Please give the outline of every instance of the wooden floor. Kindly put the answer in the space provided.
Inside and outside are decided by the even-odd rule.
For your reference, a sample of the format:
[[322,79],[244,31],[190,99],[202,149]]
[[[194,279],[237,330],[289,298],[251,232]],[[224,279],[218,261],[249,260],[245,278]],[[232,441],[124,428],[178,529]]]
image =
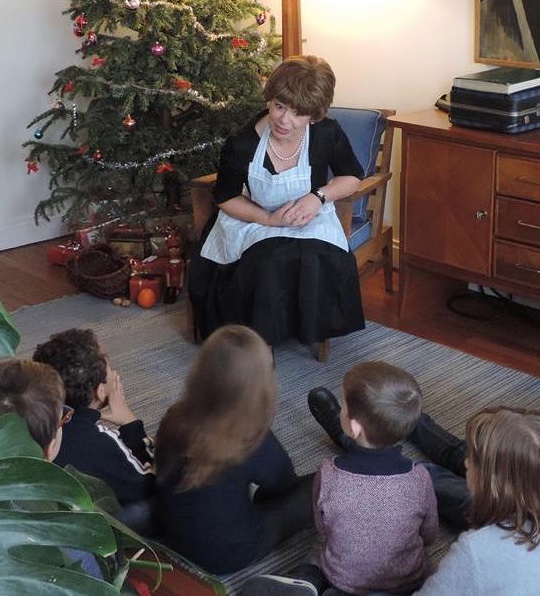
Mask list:
[[[383,288],[383,275],[379,272],[362,281],[362,293],[366,319],[413,334],[534,375],[540,376],[540,311],[517,308],[502,310],[493,308],[490,302],[475,299],[455,301],[455,310],[471,312],[474,317],[457,314],[443,304],[426,306],[421,286],[412,300],[417,306],[412,314],[402,318],[398,317],[398,289],[399,275],[395,272],[394,295],[386,294]],[[0,300],[10,312],[24,306],[38,304],[78,291],[68,280],[64,267],[48,265],[46,257],[47,247],[60,241],[55,240],[0,252]]]

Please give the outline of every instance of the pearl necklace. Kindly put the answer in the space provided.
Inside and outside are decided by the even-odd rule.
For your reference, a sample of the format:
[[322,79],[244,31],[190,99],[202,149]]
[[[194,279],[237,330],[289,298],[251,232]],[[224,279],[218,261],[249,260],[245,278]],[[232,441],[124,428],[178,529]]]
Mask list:
[[276,150],[269,135],[268,139],[268,143],[272,151],[277,158],[282,161],[290,161],[297,157],[303,145],[306,132],[304,131],[303,135],[297,148],[290,156],[285,157],[279,154]]

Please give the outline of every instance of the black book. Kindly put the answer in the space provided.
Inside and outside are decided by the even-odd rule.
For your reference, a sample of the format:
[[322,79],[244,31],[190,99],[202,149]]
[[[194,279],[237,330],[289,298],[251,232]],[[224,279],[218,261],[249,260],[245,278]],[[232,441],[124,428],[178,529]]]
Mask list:
[[453,86],[457,88],[496,93],[509,94],[528,89],[540,86],[540,70],[509,67],[499,67],[483,71],[460,76],[454,78]]

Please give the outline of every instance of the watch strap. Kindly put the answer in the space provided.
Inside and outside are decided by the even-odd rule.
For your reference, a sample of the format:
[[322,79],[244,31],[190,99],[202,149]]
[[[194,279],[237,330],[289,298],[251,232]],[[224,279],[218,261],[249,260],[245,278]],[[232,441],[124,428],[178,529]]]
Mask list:
[[317,189],[312,192],[320,199],[321,204],[325,204],[327,198],[323,191],[321,189]]

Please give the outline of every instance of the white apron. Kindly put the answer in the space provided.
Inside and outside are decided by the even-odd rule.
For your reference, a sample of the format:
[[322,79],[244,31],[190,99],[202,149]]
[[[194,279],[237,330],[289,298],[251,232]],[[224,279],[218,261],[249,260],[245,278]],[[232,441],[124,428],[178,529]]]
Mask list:
[[[301,227],[281,227],[265,226],[255,223],[250,223],[231,217],[220,209],[216,221],[201,250],[202,256],[220,264],[236,262],[249,247],[262,240],[275,237],[283,237],[324,240],[348,252],[348,243],[332,203],[325,203],[312,221]],[[297,166],[273,175],[263,166],[271,127],[265,129],[258,144],[253,160],[249,165],[248,178],[251,200],[268,211],[274,211],[289,201],[298,199],[311,191],[311,168],[308,157],[309,137],[309,125],[305,135]]]

